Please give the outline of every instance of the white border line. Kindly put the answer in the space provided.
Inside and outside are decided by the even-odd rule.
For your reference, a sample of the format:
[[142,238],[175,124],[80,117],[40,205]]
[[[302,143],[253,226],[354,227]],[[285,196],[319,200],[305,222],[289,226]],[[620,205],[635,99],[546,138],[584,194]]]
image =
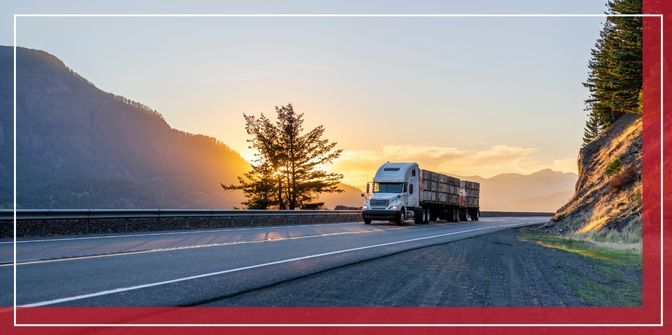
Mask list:
[[467,17],[586,17],[660,17],[660,41],[660,107],[661,129],[660,196],[661,200],[660,227],[660,284],[661,288],[660,305],[660,323],[656,324],[21,324],[17,323],[16,296],[16,266],[13,267],[13,322],[15,327],[21,326],[38,327],[181,327],[185,326],[192,327],[662,327],[664,314],[663,310],[664,276],[663,272],[664,224],[663,188],[664,136],[663,99],[664,95],[663,66],[664,47],[663,40],[664,23],[663,14],[517,14],[325,14],[317,13],[313,14],[14,14],[13,30],[14,46],[14,68],[14,104],[13,109],[14,143],[13,147],[14,161],[13,189],[14,201],[14,236],[13,245],[14,251],[13,260],[16,264],[17,217],[16,212],[16,78],[16,51],[17,47],[16,26],[17,17],[245,17],[249,18],[280,17],[323,17],[382,18]]
[[663,225],[664,217],[664,186],[664,124],[663,111],[664,89],[664,73],[663,69],[664,63],[664,34],[663,15],[660,15],[660,94],[660,140],[661,144],[660,155],[660,217],[661,221],[660,226],[660,262],[661,270],[660,274],[661,296],[660,321],[662,327],[664,318],[663,307],[663,291],[664,281],[663,268],[664,264],[663,260],[664,254],[664,223]]
[[17,90],[16,80],[17,76],[17,64],[16,60],[17,56],[17,31],[16,27],[17,17],[18,16],[14,15],[13,22],[13,78],[13,154],[14,158],[13,163],[13,265],[13,316],[14,326],[17,326],[17,316],[16,312],[17,300],[17,286],[16,284],[17,272],[16,268],[17,258],[17,190],[16,176],[17,168],[16,158],[17,154],[17,108],[16,106]]
[[358,18],[365,17],[394,17],[392,18],[407,17],[411,18],[424,17],[529,17],[608,17],[662,17],[662,14],[564,14],[438,14],[427,13],[409,14],[380,14],[374,13],[368,14],[344,13],[340,14],[318,13],[294,14],[289,13],[267,14],[169,14],[171,13],[161,14],[152,13],[144,14],[65,14],[15,14],[16,17],[247,17],[245,18],[260,17],[262,18],[271,17],[354,17]]

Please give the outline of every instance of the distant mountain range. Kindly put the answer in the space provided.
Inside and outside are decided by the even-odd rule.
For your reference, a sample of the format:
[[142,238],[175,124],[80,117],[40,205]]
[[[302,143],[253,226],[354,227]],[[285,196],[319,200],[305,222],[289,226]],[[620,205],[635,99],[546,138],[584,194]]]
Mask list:
[[577,179],[577,174],[559,172],[548,169],[544,169],[528,175],[510,173],[500,174],[490,178],[484,178],[477,176],[456,176],[459,178],[479,182],[481,186],[481,206],[482,210],[505,211],[530,211],[553,212],[562,206],[572,197]]
[[[139,103],[102,91],[70,69],[59,59],[43,51],[17,48],[17,200],[18,208],[226,208],[239,207],[243,196],[240,192],[222,191],[220,183],[235,183],[237,177],[249,168],[249,164],[234,150],[212,137],[187,133],[170,127],[159,113]],[[543,170],[531,175],[503,174],[490,178],[462,177],[482,184],[481,206],[484,210],[555,211],[572,194],[577,175]],[[12,47],[0,46],[0,206],[9,207],[12,202],[12,78]],[[361,206],[360,189],[342,184],[343,193],[321,195],[327,209],[338,205]]]

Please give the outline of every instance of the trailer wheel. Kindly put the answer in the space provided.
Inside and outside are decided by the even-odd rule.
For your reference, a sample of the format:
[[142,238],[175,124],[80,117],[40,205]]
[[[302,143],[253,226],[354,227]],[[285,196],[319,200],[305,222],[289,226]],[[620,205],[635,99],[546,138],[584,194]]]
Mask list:
[[460,210],[459,217],[460,221],[467,221],[467,211],[465,210]]
[[453,219],[452,214],[452,209],[446,209],[446,212],[445,217],[447,222],[452,222]]
[[473,210],[475,211],[475,221],[479,221],[480,215],[480,210],[478,209]]
[[458,222],[459,218],[458,217],[458,210],[454,208],[451,208],[450,211],[450,221],[453,222]]
[[372,220],[373,219],[367,218],[365,218],[364,221],[364,223],[368,225],[369,224],[371,224]]

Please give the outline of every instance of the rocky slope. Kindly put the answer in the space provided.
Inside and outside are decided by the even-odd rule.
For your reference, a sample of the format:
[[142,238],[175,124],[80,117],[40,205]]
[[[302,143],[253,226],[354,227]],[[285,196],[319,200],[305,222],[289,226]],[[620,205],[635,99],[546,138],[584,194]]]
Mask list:
[[625,243],[639,243],[641,239],[642,187],[641,175],[642,167],[642,121],[639,115],[625,114],[599,137],[581,149],[578,159],[579,175],[574,195],[569,202],[558,210],[547,227],[558,232],[577,235],[597,241]]

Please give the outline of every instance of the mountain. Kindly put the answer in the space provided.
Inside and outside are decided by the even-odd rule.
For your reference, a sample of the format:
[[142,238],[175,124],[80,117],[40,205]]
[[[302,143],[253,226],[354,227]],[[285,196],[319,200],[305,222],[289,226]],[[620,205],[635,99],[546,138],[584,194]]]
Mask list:
[[569,200],[574,189],[577,178],[577,174],[559,172],[548,169],[544,169],[528,175],[509,173],[501,174],[488,178],[477,176],[455,176],[459,178],[481,183],[480,204],[482,210],[499,211],[520,211],[553,212],[562,206]]
[[[57,58],[43,51],[17,48],[17,201],[19,208],[191,208],[230,207],[239,203],[240,194],[223,192],[219,183],[235,182],[236,177],[248,169],[249,165],[240,155],[224,144],[211,137],[191,134],[171,128],[160,114],[139,103],[102,91],[67,67]],[[3,154],[0,166],[1,193],[0,203],[11,203],[12,103],[12,59],[12,47],[0,47],[0,104],[2,111],[0,118],[0,150]]]
[[578,162],[579,166],[579,177],[573,197],[566,205],[558,209],[553,218],[546,226],[550,229],[567,234],[577,234],[592,240],[625,243],[641,243],[642,197],[642,117],[634,114],[624,114],[602,134],[580,150]]
[[[17,47],[17,208],[226,208],[241,207],[242,193],[237,191],[223,191],[219,184],[237,183],[237,177],[250,168],[249,164],[236,152],[226,145],[211,137],[187,133],[170,127],[159,113],[142,104],[101,90],[66,66],[61,60],[43,51]],[[12,201],[12,154],[13,48],[0,45],[0,207],[10,208]],[[360,190],[343,183],[344,193],[321,195],[327,209],[337,205],[356,206],[361,205]]]

